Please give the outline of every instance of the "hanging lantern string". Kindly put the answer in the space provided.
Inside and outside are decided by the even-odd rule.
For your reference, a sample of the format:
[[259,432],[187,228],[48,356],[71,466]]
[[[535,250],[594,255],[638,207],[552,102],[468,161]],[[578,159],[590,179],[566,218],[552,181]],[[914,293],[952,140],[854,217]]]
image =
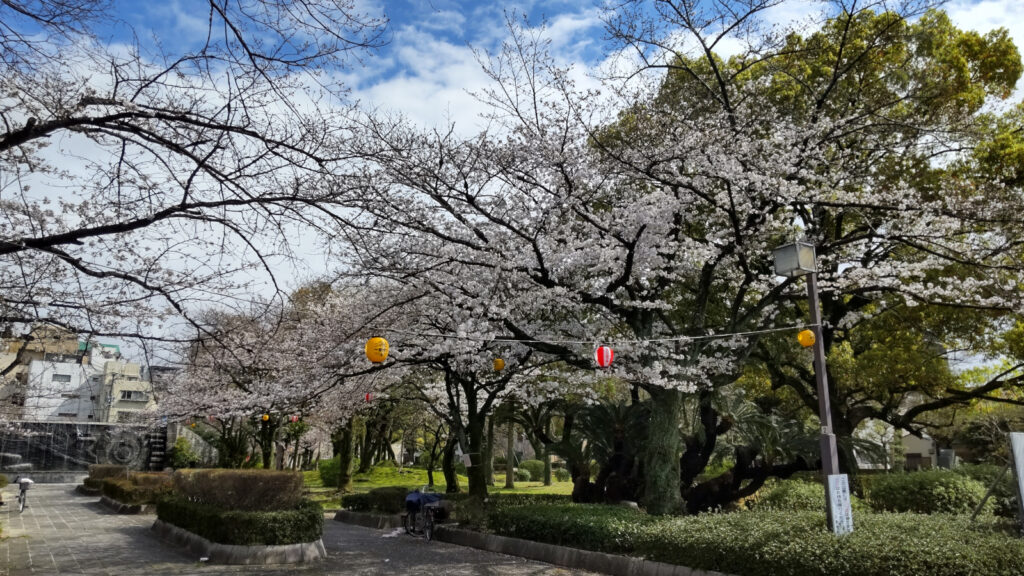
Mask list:
[[591,339],[546,339],[487,338],[452,334],[434,333],[425,333],[398,329],[391,327],[376,327],[378,330],[419,337],[449,339],[481,342],[510,343],[567,344],[583,344],[592,345],[596,342],[611,345],[622,345],[669,342],[685,342],[722,339],[812,328],[821,325],[808,323],[785,327],[748,331],[694,336],[682,336],[636,340],[589,338]]

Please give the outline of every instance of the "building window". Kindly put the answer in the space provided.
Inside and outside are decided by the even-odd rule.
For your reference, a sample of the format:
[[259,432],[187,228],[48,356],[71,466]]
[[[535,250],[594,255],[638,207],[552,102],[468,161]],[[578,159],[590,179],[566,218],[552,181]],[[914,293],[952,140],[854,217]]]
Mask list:
[[117,422],[121,423],[134,421],[135,419],[136,412],[130,411],[117,411]]
[[149,400],[147,392],[142,391],[122,390],[120,396],[120,400],[124,401],[139,402],[146,402]]
[[57,415],[60,417],[77,417],[77,413],[75,412],[59,412]]
[[65,399],[76,399],[80,398],[80,394],[70,393],[63,393],[62,392],[61,397]]
[[52,382],[58,382],[71,383],[71,375],[67,374],[52,374]]

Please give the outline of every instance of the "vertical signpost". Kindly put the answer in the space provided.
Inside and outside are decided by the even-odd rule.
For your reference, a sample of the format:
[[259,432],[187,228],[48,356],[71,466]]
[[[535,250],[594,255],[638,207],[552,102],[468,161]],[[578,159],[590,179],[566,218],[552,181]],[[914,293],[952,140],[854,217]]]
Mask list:
[[800,333],[797,338],[803,347],[813,347],[814,369],[819,405],[819,417],[821,424],[820,447],[823,473],[826,479],[827,520],[829,529],[837,535],[853,532],[853,527],[848,478],[845,474],[840,474],[836,438],[833,432],[831,415],[824,343],[816,273],[816,257],[814,245],[804,242],[796,242],[774,250],[775,272],[781,276],[792,278],[806,275],[809,308],[811,324],[810,329]]
[[853,532],[853,521],[848,478],[847,474],[834,474],[827,477],[828,510],[829,528],[835,535],[841,535]]
[[1024,531],[1024,433],[1020,432],[1013,432],[1009,434],[1012,461],[1018,505],[1018,523],[1023,533]]

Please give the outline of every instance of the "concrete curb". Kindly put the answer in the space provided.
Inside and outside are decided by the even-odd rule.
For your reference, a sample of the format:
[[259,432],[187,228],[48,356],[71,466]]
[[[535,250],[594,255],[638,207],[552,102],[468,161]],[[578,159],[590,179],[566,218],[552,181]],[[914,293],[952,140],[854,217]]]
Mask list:
[[[618,576],[732,576],[721,572],[693,569],[688,567],[647,560],[640,558],[602,553],[461,529],[443,524],[435,527],[434,538],[440,541],[529,559],[567,568],[585,570]],[[386,529],[401,526],[401,515],[385,516],[341,510],[334,520],[371,528]]]
[[250,565],[291,564],[322,561],[327,555],[322,539],[312,542],[286,545],[256,546],[231,545],[215,543],[183,529],[157,519],[151,529],[164,540],[185,548],[198,556],[207,558],[207,562],[215,564]]
[[100,504],[118,514],[124,514],[128,515],[139,514],[156,514],[156,504],[146,504],[142,505],[136,504],[126,504],[103,495],[100,500]]

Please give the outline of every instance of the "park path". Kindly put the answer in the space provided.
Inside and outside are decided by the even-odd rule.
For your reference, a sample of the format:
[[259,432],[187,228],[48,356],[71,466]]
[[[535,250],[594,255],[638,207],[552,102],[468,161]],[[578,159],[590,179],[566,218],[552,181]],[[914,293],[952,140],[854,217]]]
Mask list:
[[0,524],[3,530],[0,542],[0,574],[14,576],[31,574],[148,575],[225,574],[309,574],[454,576],[597,576],[592,573],[560,568],[519,558],[410,537],[392,530],[374,530],[326,520],[323,537],[328,556],[326,562],[304,566],[230,566],[205,564],[185,550],[162,542],[149,529],[156,517],[149,515],[116,515],[100,506],[97,498],[78,495],[71,484],[36,484],[29,492],[28,508],[21,514],[17,512],[13,486],[5,488],[3,494],[6,505],[0,508]]

